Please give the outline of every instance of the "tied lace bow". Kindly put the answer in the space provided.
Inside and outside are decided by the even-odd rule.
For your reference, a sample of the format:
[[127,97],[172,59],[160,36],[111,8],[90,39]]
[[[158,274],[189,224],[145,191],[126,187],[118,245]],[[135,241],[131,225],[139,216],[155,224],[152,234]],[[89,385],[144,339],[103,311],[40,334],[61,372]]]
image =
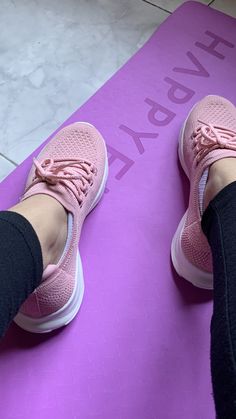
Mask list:
[[198,162],[203,158],[210,152],[216,149],[223,148],[232,150],[236,151],[236,132],[232,130],[226,129],[228,128],[202,123],[205,124],[201,126],[194,131],[193,136],[194,143],[193,146],[195,150],[197,162]]
[[81,206],[83,201],[83,197],[86,196],[89,188],[93,183],[93,177],[97,172],[97,171],[94,165],[88,161],[84,160],[74,159],[70,159],[66,160],[62,159],[46,159],[40,163],[35,157],[33,160],[35,167],[35,175],[33,181],[29,187],[26,192],[33,186],[43,181],[51,185],[55,185],[59,183],[64,184],[76,197],[76,198]]

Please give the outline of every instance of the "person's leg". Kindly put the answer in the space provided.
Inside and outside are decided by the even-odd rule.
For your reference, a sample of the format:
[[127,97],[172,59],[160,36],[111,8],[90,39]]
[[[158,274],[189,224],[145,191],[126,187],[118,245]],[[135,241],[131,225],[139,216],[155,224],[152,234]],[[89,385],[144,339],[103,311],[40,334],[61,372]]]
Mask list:
[[21,305],[28,296],[39,284],[41,280],[43,268],[42,259],[42,254],[40,244],[36,234],[30,223],[22,216],[13,212],[0,212],[0,302],[0,338],[3,337],[10,323],[18,311]]
[[3,337],[10,323],[17,313],[21,305],[41,282],[43,270],[50,264],[56,263],[60,257],[66,242],[67,230],[67,214],[63,207],[54,199],[45,195],[35,195],[13,207],[10,211],[0,212],[0,323],[0,338]]
[[232,419],[236,418],[236,181],[236,159],[229,159],[218,160],[210,169],[205,195],[205,206],[208,206],[203,215],[202,222],[202,228],[207,237],[211,248],[213,260],[214,290],[214,300],[212,321],[211,328],[211,365],[213,389],[217,415],[219,419]]
[[186,213],[180,222],[172,241],[171,252],[173,264],[178,274],[196,286],[206,289],[214,289],[214,309],[212,322],[211,361],[214,398],[219,419],[225,419],[236,418],[236,370],[235,366],[236,346],[236,200],[236,189],[235,185],[236,177],[236,109],[233,103],[222,97],[211,95],[204,98],[194,106],[184,123],[179,142],[179,155],[181,164],[190,181],[190,188],[189,203]]

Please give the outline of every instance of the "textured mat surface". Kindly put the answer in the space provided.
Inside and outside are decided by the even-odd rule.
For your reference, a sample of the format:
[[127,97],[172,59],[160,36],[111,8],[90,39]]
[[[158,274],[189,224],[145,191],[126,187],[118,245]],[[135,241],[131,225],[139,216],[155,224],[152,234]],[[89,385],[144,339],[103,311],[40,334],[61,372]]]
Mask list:
[[[209,357],[209,327],[212,308],[211,294],[193,288],[174,273],[170,261],[170,246],[172,237],[187,204],[188,184],[177,163],[177,141],[181,124],[194,103],[207,94],[221,94],[236,103],[235,66],[236,23],[234,19],[195,2],[188,2],[168,18],[142,49],[83,106],[68,119],[64,125],[79,120],[89,121],[99,129],[107,141],[110,160],[110,175],[107,192],[102,202],[85,223],[80,246],[84,267],[86,294],[80,313],[70,326],[50,336],[35,336],[24,332],[13,325],[0,345],[1,397],[1,417],[5,419],[174,419],[211,419],[215,418],[211,392]],[[0,185],[1,210],[15,203],[23,190],[25,179],[32,162],[32,155]]]

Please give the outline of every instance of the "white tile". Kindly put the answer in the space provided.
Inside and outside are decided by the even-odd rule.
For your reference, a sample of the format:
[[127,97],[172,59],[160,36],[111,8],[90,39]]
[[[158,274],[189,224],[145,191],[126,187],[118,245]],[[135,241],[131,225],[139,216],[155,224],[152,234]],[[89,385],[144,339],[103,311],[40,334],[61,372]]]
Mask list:
[[[170,12],[172,12],[178,7],[182,4],[186,2],[188,0],[148,0],[149,2],[166,10]],[[201,3],[208,5],[210,2],[210,0],[197,0]]]
[[211,6],[212,7],[225,13],[233,17],[236,17],[236,1],[234,0],[215,0]]
[[1,0],[0,29],[0,115],[1,137],[0,152],[19,163],[32,151],[73,112],[99,88],[147,39],[169,14],[140,0],[68,0],[64,1],[50,0],[30,0],[18,1]]
[[0,182],[9,174],[15,169],[15,166],[7,160],[2,156],[0,154]]

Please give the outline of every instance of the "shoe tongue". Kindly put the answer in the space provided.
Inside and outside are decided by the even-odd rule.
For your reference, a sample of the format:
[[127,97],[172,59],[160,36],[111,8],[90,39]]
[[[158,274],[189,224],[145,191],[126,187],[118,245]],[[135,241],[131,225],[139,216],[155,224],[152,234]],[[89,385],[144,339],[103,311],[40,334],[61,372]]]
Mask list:
[[41,182],[33,186],[23,195],[22,200],[26,199],[36,194],[43,194],[48,195],[54,198],[63,205],[65,209],[69,212],[74,213],[75,209],[75,206],[77,209],[78,204],[75,198],[71,192],[63,186],[59,185],[61,184],[51,186],[49,185],[45,182]]
[[216,161],[224,158],[231,157],[236,157],[236,151],[224,148],[219,148],[212,151],[208,154],[205,157],[202,162],[203,164],[201,165],[205,168],[209,167],[212,164]]

